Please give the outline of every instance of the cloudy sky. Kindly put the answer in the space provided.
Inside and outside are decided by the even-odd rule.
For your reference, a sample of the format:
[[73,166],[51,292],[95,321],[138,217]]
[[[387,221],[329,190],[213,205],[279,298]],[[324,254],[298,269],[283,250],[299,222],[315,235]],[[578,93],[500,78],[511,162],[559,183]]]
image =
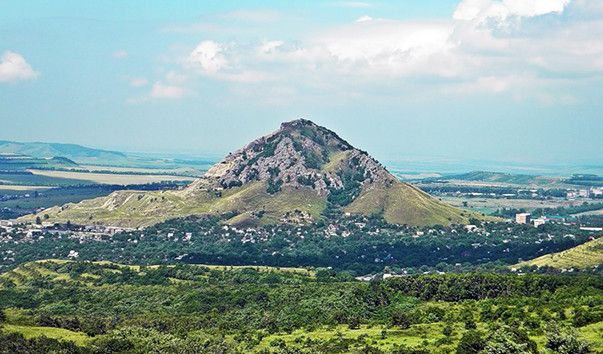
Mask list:
[[147,1],[24,1],[0,0],[0,139],[67,142],[128,151],[169,152],[219,156],[278,127],[280,122],[301,117],[311,119],[334,130],[355,145],[386,161],[470,160],[477,159],[529,163],[603,163],[603,0],[474,0],[322,1],[300,2],[266,1]]

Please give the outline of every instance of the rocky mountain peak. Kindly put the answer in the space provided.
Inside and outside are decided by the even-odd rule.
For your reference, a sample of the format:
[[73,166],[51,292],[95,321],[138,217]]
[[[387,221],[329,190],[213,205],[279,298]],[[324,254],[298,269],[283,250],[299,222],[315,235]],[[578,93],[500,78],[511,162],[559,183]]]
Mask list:
[[279,130],[255,140],[244,147],[230,154],[222,161],[211,168],[206,174],[206,178],[214,180],[221,188],[238,187],[250,182],[257,181],[266,182],[268,193],[275,193],[285,186],[299,188],[305,186],[313,188],[317,193],[324,196],[336,191],[347,188],[351,185],[362,185],[368,183],[392,183],[396,180],[383,166],[365,152],[355,148],[332,131],[304,118],[282,123]]

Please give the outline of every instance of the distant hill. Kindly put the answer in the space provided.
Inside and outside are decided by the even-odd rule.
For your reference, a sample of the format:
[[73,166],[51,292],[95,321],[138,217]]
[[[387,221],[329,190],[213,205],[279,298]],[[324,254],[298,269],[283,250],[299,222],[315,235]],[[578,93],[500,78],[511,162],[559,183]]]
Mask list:
[[546,266],[561,269],[579,269],[590,268],[603,265],[603,237],[593,240],[567,250],[560,252],[546,255],[527,261],[518,264],[512,267],[515,268],[519,268],[523,266],[535,266],[542,267]]
[[449,179],[467,181],[493,182],[500,183],[518,184],[525,185],[544,185],[559,182],[559,178],[541,176],[522,174],[514,174],[498,172],[477,171],[467,173],[450,175],[445,176],[444,179]]
[[305,222],[318,219],[330,213],[345,213],[369,215],[380,214],[390,223],[415,225],[467,223],[470,217],[482,217],[475,213],[458,209],[435,199],[411,185],[400,181],[367,153],[355,148],[332,131],[306,120],[296,120],[282,124],[279,130],[260,138],[231,154],[208,170],[206,174],[185,189],[176,191],[144,192],[122,191],[113,193],[108,196],[48,209],[40,213],[51,221],[70,221],[76,223],[96,223],[127,226],[146,226],[171,218],[190,215],[222,213],[232,213],[231,223],[248,225],[285,222]]
[[82,164],[92,164],[102,162],[114,162],[128,159],[126,154],[120,152],[104,150],[86,147],[75,144],[31,142],[0,141],[0,154],[13,154],[30,156],[34,158],[44,158],[63,157]]
[[56,169],[77,167],[79,165],[68,158],[62,157],[58,157],[38,158],[24,155],[10,154],[4,154],[0,153],[0,171],[24,171],[28,169]]
[[592,174],[574,174],[571,178],[565,179],[564,182],[569,184],[581,186],[592,187],[599,187],[603,186],[603,176],[600,176]]

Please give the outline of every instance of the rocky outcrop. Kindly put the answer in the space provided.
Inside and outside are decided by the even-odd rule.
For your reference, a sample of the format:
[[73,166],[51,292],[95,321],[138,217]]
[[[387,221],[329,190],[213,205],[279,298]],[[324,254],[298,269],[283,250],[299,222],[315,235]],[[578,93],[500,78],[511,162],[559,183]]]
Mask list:
[[[325,196],[334,190],[340,190],[351,182],[362,184],[369,183],[379,183],[392,184],[396,179],[383,166],[365,152],[355,148],[335,133],[308,120],[301,119],[283,123],[279,130],[255,140],[246,146],[228,155],[224,160],[213,167],[207,172],[205,177],[214,181],[214,187],[227,189],[241,186],[253,181],[262,181],[267,183],[267,192],[276,193],[284,186],[300,187],[309,185],[320,195]],[[195,183],[191,188],[198,188],[203,184]]]

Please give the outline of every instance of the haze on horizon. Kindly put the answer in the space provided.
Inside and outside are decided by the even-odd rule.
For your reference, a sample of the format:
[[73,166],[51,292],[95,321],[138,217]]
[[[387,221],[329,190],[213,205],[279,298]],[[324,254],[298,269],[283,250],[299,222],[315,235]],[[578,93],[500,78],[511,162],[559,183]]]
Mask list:
[[425,1],[321,1],[290,4],[276,1],[203,2],[181,1],[149,4],[137,1],[27,1],[3,1],[0,8],[0,140],[63,142],[110,149],[220,156],[278,127],[280,122],[304,117],[337,132],[340,136],[384,161],[429,160],[483,160],[528,163],[601,163],[603,120],[601,116],[603,60],[603,3],[593,0],[433,0]]

